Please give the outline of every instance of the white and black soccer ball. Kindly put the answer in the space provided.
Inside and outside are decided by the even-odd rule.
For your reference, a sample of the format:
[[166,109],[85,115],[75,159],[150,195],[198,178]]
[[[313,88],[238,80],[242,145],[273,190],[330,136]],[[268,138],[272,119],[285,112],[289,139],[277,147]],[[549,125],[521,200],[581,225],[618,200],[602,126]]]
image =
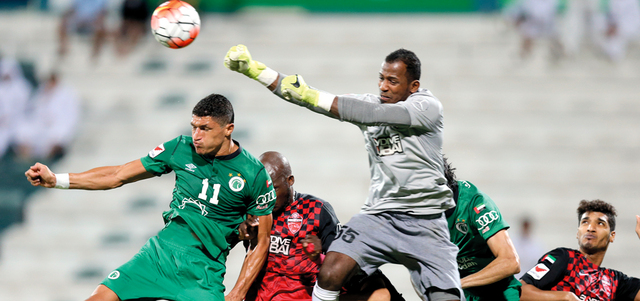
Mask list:
[[197,36],[200,30],[200,19],[198,14],[194,7],[184,1],[176,0],[172,0],[163,3],[156,8],[151,17],[151,27],[153,35],[158,42],[167,47],[174,49],[185,47],[192,43]]

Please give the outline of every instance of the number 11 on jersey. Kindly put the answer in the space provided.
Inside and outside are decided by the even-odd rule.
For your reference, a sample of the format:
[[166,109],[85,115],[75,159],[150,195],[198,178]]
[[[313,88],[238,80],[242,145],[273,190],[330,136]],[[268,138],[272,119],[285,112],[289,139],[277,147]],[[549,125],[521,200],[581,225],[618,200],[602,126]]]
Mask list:
[[[210,203],[214,204],[218,204],[218,196],[221,184],[215,183],[217,184],[213,184],[213,195],[209,201]],[[203,185],[201,193],[198,196],[198,198],[206,201],[207,199],[207,190],[209,186],[208,181],[208,179],[203,179],[202,184]]]

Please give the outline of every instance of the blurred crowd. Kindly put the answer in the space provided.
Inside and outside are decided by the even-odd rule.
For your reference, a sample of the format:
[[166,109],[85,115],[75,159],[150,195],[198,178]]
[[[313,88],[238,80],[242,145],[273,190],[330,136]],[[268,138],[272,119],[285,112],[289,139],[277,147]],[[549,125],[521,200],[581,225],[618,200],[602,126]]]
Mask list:
[[550,53],[553,58],[574,57],[585,48],[592,49],[607,59],[616,62],[623,60],[626,56],[628,47],[631,42],[640,40],[640,0],[515,0],[507,4],[504,11],[506,17],[518,30],[522,38],[520,55],[523,59],[529,57],[535,40],[548,39],[550,46]]
[[[58,70],[52,70],[40,79],[35,77],[34,70],[10,57],[0,57],[0,169],[2,173],[0,180],[0,233],[7,227],[23,220],[24,207],[27,197],[33,191],[30,185],[26,184],[24,173],[35,161],[55,163],[64,156],[75,136],[78,121],[80,117],[80,101],[75,89],[62,81]],[[24,70],[28,70],[26,76]]]
[[59,58],[63,58],[69,53],[69,34],[75,34],[89,37],[92,41],[92,48],[91,57],[93,61],[97,60],[106,41],[110,39],[118,41],[114,44],[116,53],[120,57],[125,57],[132,51],[144,35],[148,25],[148,20],[150,16],[149,8],[146,0],[123,0],[119,10],[120,23],[117,28],[108,28],[107,23],[107,18],[109,10],[109,0],[73,0],[72,4],[67,8],[62,16],[58,31],[59,40],[58,51]]

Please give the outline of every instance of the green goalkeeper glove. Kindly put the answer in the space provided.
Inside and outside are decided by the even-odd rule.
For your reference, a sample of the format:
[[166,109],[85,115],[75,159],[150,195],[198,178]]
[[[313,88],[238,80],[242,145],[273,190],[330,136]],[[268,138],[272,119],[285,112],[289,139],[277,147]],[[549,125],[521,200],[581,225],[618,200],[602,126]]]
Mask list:
[[227,53],[224,60],[224,65],[230,70],[245,74],[247,76],[262,83],[263,85],[268,86],[274,82],[278,78],[278,73],[260,62],[252,60],[250,53],[245,45],[239,44],[239,45],[231,47]]
[[319,107],[327,111],[330,111],[332,105],[335,97],[335,95],[314,89],[308,86],[300,75],[290,75],[281,80],[281,92],[284,98],[288,100],[294,99],[298,101],[310,104],[315,107]]

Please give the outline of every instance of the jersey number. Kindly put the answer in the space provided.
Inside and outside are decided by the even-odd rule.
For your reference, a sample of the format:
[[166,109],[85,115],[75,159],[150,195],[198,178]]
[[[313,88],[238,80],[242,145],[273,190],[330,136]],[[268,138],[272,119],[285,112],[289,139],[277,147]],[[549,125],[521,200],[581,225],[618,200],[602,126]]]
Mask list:
[[339,231],[336,236],[335,238],[336,240],[340,238],[344,241],[348,243],[352,243],[356,237],[356,236],[360,234],[356,231],[347,227],[348,226],[343,226]]
[[[209,201],[210,203],[214,204],[218,204],[218,196],[221,184],[215,183],[217,184],[213,184],[213,195]],[[208,181],[208,179],[203,179],[202,184],[203,185],[201,193],[198,196],[198,198],[206,201],[207,199],[207,190],[209,186]]]

